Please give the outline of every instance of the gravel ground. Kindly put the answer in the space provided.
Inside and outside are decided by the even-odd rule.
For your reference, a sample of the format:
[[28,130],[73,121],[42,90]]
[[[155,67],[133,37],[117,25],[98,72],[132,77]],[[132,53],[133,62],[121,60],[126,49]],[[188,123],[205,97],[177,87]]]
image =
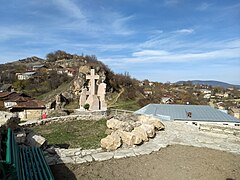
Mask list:
[[64,164],[51,166],[52,171],[56,180],[69,179],[79,179],[83,180],[88,179],[103,179],[110,180],[114,179],[123,180],[127,179],[145,180],[149,179],[154,180],[184,180],[188,179],[190,180],[194,179],[209,180],[227,180],[240,179],[240,155],[230,153],[206,148],[200,148],[189,146],[173,145],[148,155],[119,159],[112,159],[107,161],[78,164]]

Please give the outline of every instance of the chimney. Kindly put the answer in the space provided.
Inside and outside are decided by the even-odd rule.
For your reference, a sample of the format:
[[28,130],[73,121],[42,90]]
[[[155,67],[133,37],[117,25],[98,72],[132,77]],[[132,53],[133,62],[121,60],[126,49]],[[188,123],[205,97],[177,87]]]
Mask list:
[[187,117],[190,118],[192,117],[192,112],[187,112]]

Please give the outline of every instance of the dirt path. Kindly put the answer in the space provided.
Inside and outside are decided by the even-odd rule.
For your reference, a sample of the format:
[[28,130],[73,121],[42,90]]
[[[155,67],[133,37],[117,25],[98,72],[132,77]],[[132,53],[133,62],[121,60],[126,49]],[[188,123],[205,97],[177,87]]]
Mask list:
[[116,97],[113,102],[112,102],[107,106],[110,107],[114,107],[114,105],[118,100],[121,95],[125,90],[123,87]]
[[169,180],[194,179],[209,180],[207,179],[216,180],[227,180],[240,179],[240,156],[234,154],[221,151],[204,148],[200,148],[188,146],[173,145],[151,154],[135,157],[119,159],[112,159],[107,161],[86,163],[77,165],[69,164],[52,166],[51,168],[55,177],[59,180],[64,179],[110,179],[124,179],[145,180],[149,179],[154,180]]

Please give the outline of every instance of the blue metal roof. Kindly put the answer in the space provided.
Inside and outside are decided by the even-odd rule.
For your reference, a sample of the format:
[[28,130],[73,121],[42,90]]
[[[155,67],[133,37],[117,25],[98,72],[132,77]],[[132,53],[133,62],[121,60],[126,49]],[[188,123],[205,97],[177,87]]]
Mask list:
[[[159,118],[163,120],[167,120],[174,121],[172,120],[189,121],[196,121],[217,122],[225,122],[240,123],[240,120],[217,109],[215,109],[209,106],[203,105],[188,105],[168,104],[150,104],[133,113],[138,114],[152,115]],[[191,112],[191,117],[188,117],[187,113]]]

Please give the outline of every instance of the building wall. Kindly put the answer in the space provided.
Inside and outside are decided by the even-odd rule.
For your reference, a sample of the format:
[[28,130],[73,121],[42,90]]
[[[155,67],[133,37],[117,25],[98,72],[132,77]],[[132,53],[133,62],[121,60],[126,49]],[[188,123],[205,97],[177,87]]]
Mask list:
[[240,126],[240,120],[239,123],[227,122],[213,122],[199,121],[183,121],[173,120],[177,122],[182,122],[193,125],[199,126],[201,124],[211,124],[209,125],[214,124],[218,125],[233,126]]
[[17,103],[15,102],[4,102],[4,106],[7,108],[17,105]]
[[29,109],[25,110],[23,112],[19,112],[19,116],[21,119],[22,120],[36,120],[41,119],[42,115],[44,110],[42,109]]
[[239,112],[235,112],[234,114],[233,112],[233,116],[236,118],[240,119],[240,113]]

